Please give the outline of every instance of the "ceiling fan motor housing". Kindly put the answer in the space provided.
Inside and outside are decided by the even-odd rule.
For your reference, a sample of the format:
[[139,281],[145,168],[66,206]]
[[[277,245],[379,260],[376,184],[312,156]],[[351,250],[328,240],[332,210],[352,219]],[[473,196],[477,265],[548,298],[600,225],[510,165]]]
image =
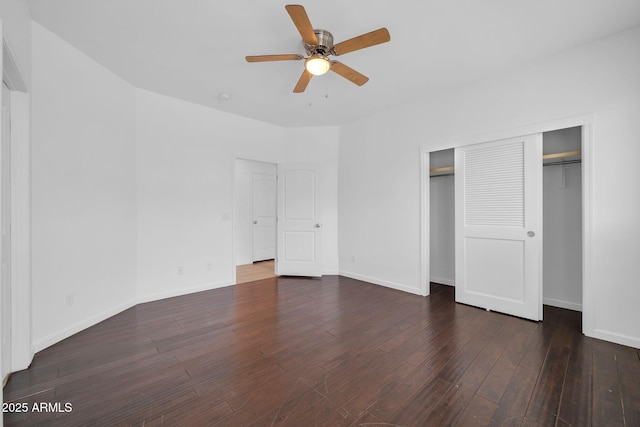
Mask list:
[[323,56],[326,56],[332,53],[333,45],[333,35],[328,31],[320,29],[313,29],[318,41],[318,45],[309,45],[305,43],[305,49],[308,55],[319,54]]

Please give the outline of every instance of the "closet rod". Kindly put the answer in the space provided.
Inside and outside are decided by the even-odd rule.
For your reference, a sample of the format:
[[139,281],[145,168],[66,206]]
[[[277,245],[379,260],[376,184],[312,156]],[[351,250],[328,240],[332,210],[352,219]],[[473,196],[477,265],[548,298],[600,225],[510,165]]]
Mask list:
[[581,159],[577,159],[575,160],[558,161],[554,162],[544,163],[543,166],[550,166],[561,165],[570,164],[581,163]]
[[440,174],[434,175],[430,175],[430,178],[434,178],[435,176],[435,178],[440,177],[451,176],[456,175],[453,172],[452,173]]

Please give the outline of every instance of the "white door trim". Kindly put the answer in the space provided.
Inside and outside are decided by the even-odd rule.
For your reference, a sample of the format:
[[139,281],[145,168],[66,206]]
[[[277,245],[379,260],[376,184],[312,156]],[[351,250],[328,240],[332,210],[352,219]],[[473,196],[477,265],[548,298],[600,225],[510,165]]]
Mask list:
[[12,91],[12,139],[11,143],[12,159],[12,212],[12,308],[14,315],[12,330],[13,343],[12,366],[13,371],[25,369],[29,366],[33,357],[31,308],[32,300],[31,267],[31,180],[30,161],[31,155],[29,113],[29,97],[28,93]]
[[526,125],[520,127],[496,131],[483,134],[465,135],[443,142],[439,142],[427,147],[420,147],[421,211],[421,252],[420,256],[421,290],[424,295],[428,295],[430,271],[429,260],[429,244],[430,240],[429,225],[429,212],[430,206],[428,178],[429,158],[429,152],[459,147],[476,143],[551,131],[580,126],[582,130],[582,218],[583,223],[582,240],[582,283],[583,297],[582,326],[584,335],[595,337],[595,318],[596,308],[593,296],[592,251],[593,184],[594,142],[593,130],[595,122],[595,115],[591,113]]
[[420,294],[427,297],[430,293],[430,201],[430,175],[429,171],[430,165],[430,151],[436,151],[420,148],[420,186],[421,194],[420,233],[421,237],[420,242]]
[[5,35],[0,21],[0,43],[4,49],[0,61],[4,79],[11,92],[11,117],[12,131],[11,135],[12,167],[11,201],[12,205],[11,219],[12,225],[12,320],[12,353],[11,370],[15,372],[27,368],[31,363],[34,353],[32,342],[31,289],[31,203],[30,159],[31,155],[30,128],[30,115],[29,96],[23,75],[14,59],[10,42]]

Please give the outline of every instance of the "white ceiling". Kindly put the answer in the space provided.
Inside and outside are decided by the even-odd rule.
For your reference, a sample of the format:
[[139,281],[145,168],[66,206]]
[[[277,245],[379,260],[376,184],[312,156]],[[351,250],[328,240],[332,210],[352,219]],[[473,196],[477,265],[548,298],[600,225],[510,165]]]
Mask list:
[[[307,1],[303,3],[314,27],[332,31],[336,43],[381,27],[387,27],[391,35],[391,42],[340,56],[340,61],[368,76],[371,80],[360,88],[334,73],[314,78],[304,94],[293,94],[292,90],[303,69],[303,61],[247,63],[244,55],[305,53],[300,37],[283,6],[289,2],[265,0],[28,0],[33,19],[137,87],[282,126],[319,126],[343,124],[395,105],[521,65],[533,60],[640,25],[640,0],[399,0]],[[219,98],[222,93],[231,96],[227,102]]]

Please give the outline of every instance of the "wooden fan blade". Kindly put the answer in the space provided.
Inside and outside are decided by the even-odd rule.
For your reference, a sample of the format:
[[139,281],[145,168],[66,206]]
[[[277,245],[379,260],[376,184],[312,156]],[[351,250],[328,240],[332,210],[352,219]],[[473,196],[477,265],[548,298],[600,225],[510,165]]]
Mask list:
[[295,87],[293,91],[295,93],[300,93],[304,92],[311,79],[314,76],[310,72],[305,69],[304,70]]
[[332,61],[331,70],[335,72],[341,76],[349,80],[355,84],[361,86],[365,84],[369,79],[369,78],[349,67],[337,61]]
[[337,56],[354,51],[390,41],[390,34],[386,28],[380,28],[380,29],[361,35],[334,45],[333,50]]
[[285,7],[291,18],[298,30],[304,42],[309,45],[317,45],[318,43],[317,37],[311,24],[309,19],[303,6],[299,5],[286,5]]
[[299,60],[304,59],[304,56],[296,54],[279,54],[275,55],[266,55],[250,56],[246,56],[246,62],[261,62],[274,61],[295,60]]

